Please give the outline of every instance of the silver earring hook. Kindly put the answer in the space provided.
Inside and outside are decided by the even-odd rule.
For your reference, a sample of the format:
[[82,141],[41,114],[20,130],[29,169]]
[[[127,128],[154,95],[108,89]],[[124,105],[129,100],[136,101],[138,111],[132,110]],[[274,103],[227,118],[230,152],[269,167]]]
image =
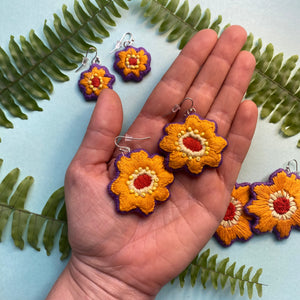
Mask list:
[[[292,159],[294,160],[289,161],[287,165],[286,170],[288,173],[295,172],[293,173],[299,174],[298,165],[298,163],[296,159]],[[294,171],[290,170],[293,168],[296,170]]]
[[123,155],[130,152],[131,151],[130,147],[126,146],[120,146],[118,140],[124,138],[125,140],[125,142],[136,140],[143,140],[150,139],[150,137],[144,137],[138,138],[132,137],[128,135],[123,135],[125,136],[117,136],[114,141],[115,145],[123,154]]
[[191,102],[191,107],[185,112],[184,116],[186,116],[192,113],[195,113],[196,111],[195,106],[194,108],[194,103],[193,99],[189,97],[185,97],[181,102],[180,104],[176,104],[172,109],[172,112],[175,113],[181,109],[181,107],[185,101],[190,100]]
[[89,47],[84,57],[83,57],[81,65],[75,70],[75,72],[79,71],[82,68],[86,66],[86,65],[89,61],[88,55],[90,51],[90,50],[94,50],[96,52],[94,57],[91,62],[91,64],[95,63],[100,64],[100,59],[97,55],[97,49],[94,47]]
[[[125,48],[133,44],[134,42],[133,34],[129,32],[125,32],[119,41],[117,41],[115,48],[109,53],[112,53],[116,51],[117,50],[121,49],[123,47]],[[126,36],[129,36],[128,39],[125,40]]]

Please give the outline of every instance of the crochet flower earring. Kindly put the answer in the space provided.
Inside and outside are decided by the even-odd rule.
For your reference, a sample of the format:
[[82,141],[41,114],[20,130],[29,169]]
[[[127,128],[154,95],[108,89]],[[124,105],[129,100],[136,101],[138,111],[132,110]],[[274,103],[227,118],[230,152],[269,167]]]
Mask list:
[[[117,158],[115,162],[116,176],[110,183],[108,186],[108,191],[116,203],[117,212],[126,213],[132,211],[140,212],[145,215],[148,215],[154,211],[156,202],[162,202],[167,200],[170,196],[169,187],[174,180],[174,176],[164,168],[164,158],[158,154],[151,155],[144,150],[136,150],[130,151],[130,147],[119,146],[117,142],[118,138],[123,138],[123,136],[116,138],[115,142],[116,146],[123,152]],[[147,139],[145,138],[136,138],[125,136],[125,141]]]
[[252,193],[251,199],[246,208],[247,213],[253,216],[255,220],[252,230],[258,234],[273,231],[278,239],[284,239],[289,237],[291,229],[294,227],[300,230],[300,177],[297,170],[298,168],[297,161],[294,161],[296,165],[296,171],[292,173],[289,166],[285,169],[279,169],[272,173],[267,182],[259,182],[253,183],[251,187]]
[[249,240],[253,236],[253,232],[251,230],[251,223],[252,217],[248,216],[244,211],[244,207],[248,202],[250,198],[250,184],[246,183],[236,184],[232,191],[231,195],[231,199],[224,217],[216,231],[215,235],[214,235],[218,242],[225,247],[229,247],[235,240],[245,241]]
[[223,138],[216,135],[217,126],[215,122],[200,118],[195,112],[192,99],[187,97],[180,104],[175,106],[172,110],[173,113],[179,110],[184,101],[189,100],[192,102],[192,106],[185,114],[186,117],[183,123],[175,123],[167,124],[164,129],[164,134],[159,143],[159,147],[166,155],[166,169],[174,171],[183,169],[194,175],[199,175],[202,171],[204,166],[217,167],[221,164],[222,157],[221,153],[227,145],[227,141]]
[[78,82],[79,88],[82,93],[84,97],[87,101],[97,100],[100,93],[103,89],[108,88],[112,89],[112,85],[114,84],[115,80],[115,76],[111,74],[108,69],[104,66],[99,65],[101,61],[97,55],[97,51],[95,47],[90,47],[82,61],[81,66],[75,71],[79,71],[82,67],[86,65],[89,61],[87,56],[90,50],[95,50],[96,52],[95,56],[92,61],[90,68],[88,70],[81,73],[80,78]]
[[[124,81],[134,81],[138,82],[142,80],[144,76],[148,74],[151,69],[150,65],[151,61],[151,56],[149,52],[145,49],[141,47],[137,48],[131,46],[134,41],[132,33],[127,32],[122,36],[121,40],[117,42],[117,44],[115,48],[112,52],[120,49],[125,48],[115,53],[115,57],[114,68],[122,77]],[[127,35],[129,35],[129,39],[125,40]]]

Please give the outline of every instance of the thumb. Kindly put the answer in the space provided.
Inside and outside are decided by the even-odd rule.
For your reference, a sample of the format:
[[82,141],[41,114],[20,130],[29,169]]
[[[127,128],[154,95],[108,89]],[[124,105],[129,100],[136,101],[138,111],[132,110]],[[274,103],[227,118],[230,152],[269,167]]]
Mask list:
[[122,105],[119,97],[116,92],[110,89],[104,89],[99,96],[85,135],[80,147],[73,160],[79,162],[85,166],[90,165],[94,165],[109,162],[115,147],[114,141],[115,137],[119,135],[122,127],[123,115]]

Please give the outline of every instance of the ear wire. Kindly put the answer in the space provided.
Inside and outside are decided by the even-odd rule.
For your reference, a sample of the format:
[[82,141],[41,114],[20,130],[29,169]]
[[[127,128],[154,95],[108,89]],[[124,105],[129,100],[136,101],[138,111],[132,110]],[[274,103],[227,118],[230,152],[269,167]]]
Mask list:
[[118,140],[124,138],[125,140],[125,142],[137,140],[143,140],[150,139],[150,137],[140,137],[138,138],[132,137],[128,135],[123,135],[125,136],[117,136],[114,141],[116,147],[124,154],[125,154],[131,151],[130,147],[126,146],[120,146]]
[[172,108],[172,112],[175,113],[180,110],[182,106],[185,101],[190,100],[191,102],[191,106],[184,114],[184,116],[186,116],[192,113],[195,113],[196,111],[195,106],[194,108],[194,103],[193,99],[189,97],[185,97],[181,102],[182,103],[177,104]]

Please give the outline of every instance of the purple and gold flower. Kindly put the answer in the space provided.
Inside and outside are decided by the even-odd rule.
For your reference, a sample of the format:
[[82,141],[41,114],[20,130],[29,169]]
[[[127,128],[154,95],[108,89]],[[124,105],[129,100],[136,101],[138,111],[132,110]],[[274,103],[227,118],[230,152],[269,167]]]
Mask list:
[[164,151],[167,155],[166,164],[168,169],[174,170],[179,169],[185,169],[191,173],[197,175],[201,173],[205,165],[212,167],[218,167],[221,163],[222,157],[221,153],[227,145],[227,141],[223,138],[216,135],[216,126],[215,122],[199,118],[195,113],[187,117],[184,123],[172,123],[167,125],[164,130],[165,134],[159,144],[160,149]]
[[96,100],[103,89],[108,88],[112,89],[112,86],[115,81],[115,76],[111,74],[110,73],[106,67],[98,65],[99,64],[92,64],[90,68],[86,71],[81,73],[80,79],[78,83],[80,89],[84,96],[87,101]]
[[145,49],[141,47],[140,48],[136,48],[129,46],[123,50],[116,52],[115,56],[116,58],[114,65],[115,70],[121,75],[124,81],[141,81],[145,75],[149,73],[151,69],[150,65],[151,59],[150,53],[145,50]]
[[170,195],[168,187],[174,180],[174,176],[164,168],[163,157],[159,155],[154,155],[150,156],[147,152],[143,150],[129,152],[127,155],[122,155],[117,159],[115,164],[117,172],[116,178],[112,181],[108,187],[108,190],[112,197],[116,200],[117,210],[120,212],[126,212],[138,210],[144,214],[147,215],[153,212],[156,201],[162,202],[167,200]]
[[273,231],[278,239],[283,239],[288,237],[292,228],[294,227],[300,229],[300,177],[293,173],[288,173],[284,169],[279,169],[271,175],[268,182],[264,182],[254,183],[252,186],[252,190],[253,196],[246,208],[249,214],[253,215],[256,221],[252,229],[254,232],[259,233],[269,232]]
[[253,234],[251,230],[251,225],[250,223],[252,218],[245,214],[244,207],[248,202],[250,198],[250,185],[245,183],[243,184],[236,184],[231,194],[231,200],[229,204],[225,215],[219,226],[216,231],[215,236],[218,241],[224,246],[227,247],[231,245],[235,240],[247,241],[251,238]]

